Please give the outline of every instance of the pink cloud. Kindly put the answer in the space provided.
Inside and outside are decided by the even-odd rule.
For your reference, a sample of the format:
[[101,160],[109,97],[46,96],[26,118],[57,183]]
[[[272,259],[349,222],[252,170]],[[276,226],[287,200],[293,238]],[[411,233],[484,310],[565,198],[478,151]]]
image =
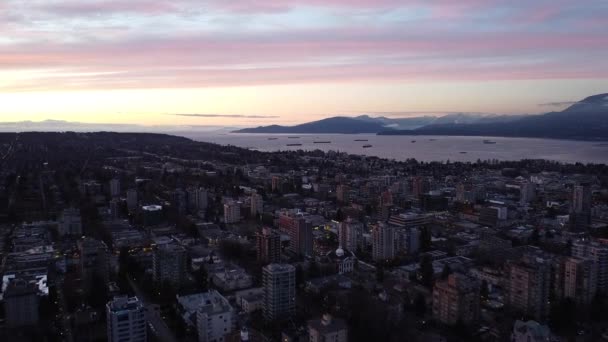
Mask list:
[[[68,0],[49,5],[43,1],[37,3],[40,11],[57,16],[55,20],[65,17],[117,13],[156,15],[178,12],[200,6],[232,12],[280,12],[306,5],[337,8],[395,8],[408,5],[431,6],[431,17],[409,23],[371,22],[367,25],[345,24],[339,27],[319,28],[312,25],[305,29],[286,28],[243,33],[228,27],[223,31],[206,32],[202,29],[183,32],[168,32],[157,36],[134,27],[133,32],[107,26],[93,28],[83,33],[75,32],[69,39],[51,30],[24,25],[3,29],[5,36],[15,38],[17,42],[0,44],[0,72],[27,69],[42,70],[35,80],[5,85],[5,90],[36,89],[49,89],[53,86],[69,88],[174,87],[292,83],[354,80],[382,80],[455,79],[470,80],[604,77],[608,54],[608,37],[601,30],[588,32],[583,30],[523,32],[511,29],[514,23],[481,26],[443,27],[446,18],[453,23],[467,23],[466,16],[473,12],[482,12],[492,4],[525,6],[523,0],[505,1],[464,0],[460,1],[438,0],[431,3],[421,0],[248,0],[242,1],[208,0],[204,2],[192,0],[158,1],[143,0],[121,1],[85,1]],[[533,23],[549,19],[556,14],[543,0],[541,4],[526,12],[525,20]],[[119,23],[127,26],[128,20]]]
[[52,13],[64,15],[98,15],[112,13],[127,13],[150,14],[162,14],[178,10],[177,1],[161,1],[139,0],[122,1],[120,0],[98,1],[87,1],[69,0],[49,4],[47,3],[37,6],[33,6],[32,10],[39,10]]
[[541,79],[570,79],[585,78],[596,79],[608,77],[608,68],[575,67],[557,63],[520,66],[481,66],[457,63],[441,65],[359,65],[265,68],[250,69],[202,70],[187,69],[183,70],[135,70],[114,74],[90,74],[49,77],[40,78],[34,81],[26,81],[0,88],[7,91],[60,90],[80,90],[87,89],[94,85],[96,89],[139,88],[170,88],[261,85],[284,84],[300,84],[324,82],[349,82],[381,80],[386,81],[421,81],[448,80],[467,81]]
[[334,32],[324,32],[326,36],[320,36],[315,32],[297,32],[277,37],[264,35],[243,37],[196,36],[168,38],[143,38],[118,42],[97,42],[74,44],[63,44],[43,43],[12,45],[8,47],[0,47],[0,69],[20,67],[28,68],[45,67],[129,68],[141,65],[152,67],[159,66],[210,67],[233,66],[237,65],[254,67],[261,64],[282,63],[296,64],[317,63],[326,64],[335,58],[355,60],[365,60],[372,64],[387,61],[414,61],[428,59],[449,60],[453,58],[501,58],[509,56],[514,60],[525,59],[528,54],[543,53],[549,58],[557,58],[561,54],[579,50],[605,52],[608,45],[608,36],[601,34],[564,34],[560,35],[541,33],[524,35],[512,33],[477,34],[428,37],[389,36],[391,31],[370,31],[366,36],[357,30],[350,32],[341,30]]
[[72,15],[83,16],[122,13],[137,13],[147,15],[180,12],[187,12],[192,9],[218,10],[243,13],[270,13],[283,12],[300,7],[340,8],[351,9],[400,8],[410,6],[415,6],[432,8],[434,13],[440,13],[444,14],[458,12],[482,6],[491,6],[504,1],[502,0],[489,1],[485,0],[436,0],[432,1],[418,0],[234,0],[230,1],[224,0],[132,0],[128,1],[114,0],[89,0],[85,1],[73,0],[60,0],[52,3],[42,2],[30,4],[30,11],[40,11],[62,15]]
[[556,0],[556,1],[536,3],[528,7],[528,6],[519,9],[519,14],[514,17],[513,21],[520,24],[538,24],[543,23],[556,17],[562,12],[567,9],[568,1],[560,0]]

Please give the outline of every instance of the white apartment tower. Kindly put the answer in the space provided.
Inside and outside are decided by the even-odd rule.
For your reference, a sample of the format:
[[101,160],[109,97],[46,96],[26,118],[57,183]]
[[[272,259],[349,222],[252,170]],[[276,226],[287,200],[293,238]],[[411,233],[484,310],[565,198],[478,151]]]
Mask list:
[[382,222],[378,222],[377,224],[372,227],[372,255],[373,259],[377,261],[393,259],[395,257],[394,228]]
[[235,201],[231,201],[224,204],[224,221],[227,225],[228,224],[236,223],[240,221],[240,203]]
[[262,213],[263,211],[263,199],[261,195],[254,192],[251,196],[251,216],[255,216]]
[[295,299],[296,295],[295,272],[295,267],[288,264],[269,264],[263,268],[263,316],[268,321],[281,320],[291,318],[295,313]]
[[121,342],[125,341],[134,342],[143,342],[147,341],[147,333],[145,308],[142,302],[136,297],[119,296],[106,304],[107,334],[107,340],[110,342]]

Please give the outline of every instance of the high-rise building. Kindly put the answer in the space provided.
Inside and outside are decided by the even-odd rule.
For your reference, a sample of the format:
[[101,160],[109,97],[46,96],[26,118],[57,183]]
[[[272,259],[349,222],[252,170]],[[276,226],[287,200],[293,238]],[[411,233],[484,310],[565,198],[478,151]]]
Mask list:
[[196,212],[200,210],[205,210],[208,205],[208,193],[206,189],[202,188],[192,187],[187,190],[187,197],[188,207],[191,212]]
[[279,176],[272,176],[271,183],[271,188],[273,192],[282,190],[283,179]]
[[390,190],[385,190],[387,191],[382,192],[380,196],[379,197],[379,205],[380,207],[387,206],[389,207],[393,205],[393,196]]
[[495,207],[484,207],[479,210],[479,223],[487,226],[494,227],[498,225],[499,217],[499,208]]
[[153,226],[160,224],[163,220],[163,207],[160,205],[146,205],[141,207],[141,213],[143,221],[144,226],[148,227]]
[[417,198],[430,190],[430,185],[427,179],[423,177],[419,176],[412,178],[412,195]]
[[475,279],[459,273],[451,273],[446,280],[440,280],[436,281],[433,289],[433,298],[432,313],[434,318],[441,323],[451,325],[455,324],[460,321],[466,324],[475,322],[479,317],[480,307],[479,303],[480,293],[480,287],[479,282]]
[[587,258],[592,260],[595,262],[597,269],[597,291],[603,293],[608,293],[608,244],[602,243],[599,241],[585,241],[581,240],[573,242],[571,250],[573,257],[582,258]]
[[573,299],[577,304],[586,305],[590,304],[595,296],[597,289],[597,267],[594,261],[590,259],[584,259],[571,257],[564,260],[564,297]]
[[186,272],[186,265],[187,257],[185,248],[179,245],[173,244],[164,244],[156,247],[153,256],[153,278],[156,283],[161,284],[168,281],[172,286],[179,287],[184,279]]
[[251,196],[251,215],[255,217],[259,214],[263,213],[263,199],[261,195],[257,193],[253,193]]
[[533,182],[526,181],[520,185],[520,203],[525,204],[529,203],[533,201],[534,201],[536,193],[536,184],[532,183]]
[[394,229],[393,227],[382,222],[379,222],[373,226],[371,231],[372,239],[372,255],[373,259],[377,261],[388,260],[395,258],[395,246]]
[[119,179],[115,178],[111,180],[110,181],[110,196],[114,198],[120,196],[121,190],[121,184]]
[[407,195],[409,190],[408,187],[408,183],[403,181],[397,181],[392,183],[390,187],[390,191],[394,194],[398,194],[402,197]]
[[582,183],[573,187],[570,210],[571,213],[589,213],[591,210],[592,200],[592,196],[590,184],[586,183]]
[[348,342],[348,329],[345,321],[341,319],[337,319],[328,314],[324,314],[321,319],[316,319],[308,321],[308,326],[309,342]]
[[342,203],[347,203],[349,200],[349,196],[350,188],[346,185],[342,184],[338,184],[336,190],[336,200]]
[[473,203],[475,202],[477,198],[477,194],[472,184],[468,182],[464,183],[458,183],[456,187],[456,201],[463,203]]
[[429,224],[431,220],[431,216],[423,214],[413,213],[402,213],[402,214],[390,216],[388,223],[393,226],[403,228],[420,227]]
[[428,212],[437,211],[443,211],[447,210],[448,206],[448,198],[441,191],[437,190],[433,190],[419,196],[419,207],[423,210]]
[[582,183],[573,187],[570,209],[570,230],[578,232],[585,231],[588,229],[591,223],[592,195],[590,184],[586,183]]
[[267,321],[282,320],[291,318],[295,313],[296,286],[295,281],[295,267],[288,264],[269,264],[263,268],[263,275],[262,279],[263,289],[263,316]]
[[215,290],[211,290],[208,292],[204,293],[199,307],[196,314],[196,322],[199,342],[215,342],[224,341],[225,337],[235,329],[235,312],[228,300]]
[[208,194],[207,189],[201,188],[199,190],[198,188],[197,196],[198,200],[197,201],[198,209],[203,210],[205,210],[208,206]]
[[85,237],[77,242],[77,245],[80,256],[80,269],[86,291],[90,290],[94,281],[101,281],[105,283],[108,281],[109,275],[109,254],[108,249],[104,242],[89,237]]
[[118,218],[120,215],[120,204],[119,200],[120,199],[114,198],[110,201],[109,205],[109,209],[110,217],[113,219],[118,219]]
[[240,203],[236,201],[230,201],[224,204],[224,221],[227,225],[228,224],[236,223],[240,221]]
[[176,209],[178,214],[182,215],[185,214],[188,207],[187,194],[183,189],[179,188],[173,192],[173,201],[172,206]]
[[288,234],[290,238],[289,250],[297,255],[312,256],[313,254],[313,248],[312,227],[311,223],[307,220],[299,213],[288,211],[280,214],[279,219],[279,224],[280,230]]
[[407,253],[412,255],[418,253],[420,249],[421,245],[421,236],[422,232],[421,229],[417,228],[418,227],[414,227],[409,229],[408,239],[408,243],[406,251]]
[[136,211],[138,208],[138,193],[136,189],[129,189],[127,192],[127,206],[129,211],[132,212]]
[[279,263],[281,258],[281,242],[280,233],[277,232],[268,227],[264,227],[261,231],[256,234],[257,250],[257,260],[263,264],[272,263]]
[[521,312],[532,316],[538,320],[542,320],[547,316],[549,308],[549,300],[551,276],[551,271],[550,260],[533,255],[525,255],[518,260],[507,263],[506,272],[506,284],[507,289],[506,304],[512,308]]
[[63,236],[67,235],[76,236],[82,236],[82,221],[79,209],[73,208],[68,208],[63,211],[58,225],[59,235]]
[[121,342],[125,341],[134,342],[143,342],[147,341],[147,325],[145,308],[142,302],[136,297],[119,296],[115,298],[106,304],[107,338],[108,342]]
[[348,250],[353,251],[357,251],[359,244],[359,238],[362,233],[363,229],[363,224],[349,217],[344,221],[339,224],[338,229],[338,233],[339,245]]
[[21,278],[16,278],[11,280],[10,280],[3,295],[5,309],[6,325],[11,328],[30,326],[37,326],[39,319],[39,302],[37,292],[37,286]]

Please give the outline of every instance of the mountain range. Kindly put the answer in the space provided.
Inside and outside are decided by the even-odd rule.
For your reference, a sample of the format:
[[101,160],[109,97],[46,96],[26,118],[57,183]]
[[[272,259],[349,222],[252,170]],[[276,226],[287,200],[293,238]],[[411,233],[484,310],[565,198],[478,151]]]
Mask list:
[[608,140],[608,93],[590,96],[574,104],[562,111],[531,115],[500,115],[469,113],[457,113],[440,116],[425,116],[406,118],[373,117],[368,115],[353,117],[338,116],[293,126],[284,126],[274,125],[236,130],[235,133],[264,133],[275,134],[282,133],[317,134],[330,133],[341,134],[374,133],[381,135],[439,135],[528,137],[591,140]]

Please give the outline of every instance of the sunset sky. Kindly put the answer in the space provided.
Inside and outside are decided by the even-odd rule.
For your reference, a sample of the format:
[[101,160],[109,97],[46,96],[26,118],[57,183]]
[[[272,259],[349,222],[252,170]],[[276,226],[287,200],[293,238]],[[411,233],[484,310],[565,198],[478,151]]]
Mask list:
[[563,109],[566,103],[608,90],[608,0],[182,0],[0,0],[0,122],[47,119],[102,123],[229,125],[293,124],[335,115],[375,114],[395,117],[444,112],[537,113]]

